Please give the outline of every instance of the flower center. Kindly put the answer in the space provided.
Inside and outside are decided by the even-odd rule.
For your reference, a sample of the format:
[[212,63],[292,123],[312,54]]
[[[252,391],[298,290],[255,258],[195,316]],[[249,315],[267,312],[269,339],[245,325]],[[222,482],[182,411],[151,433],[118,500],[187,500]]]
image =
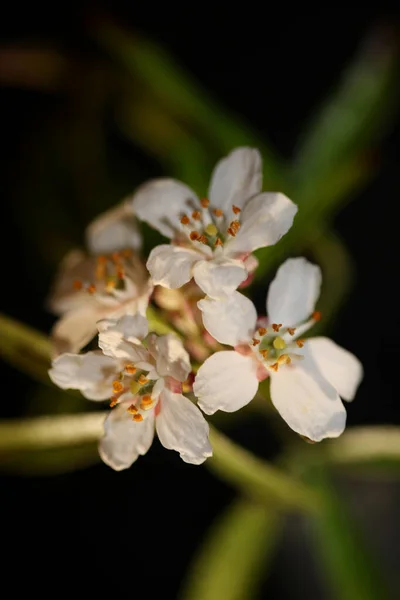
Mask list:
[[257,358],[267,370],[271,370],[277,372],[279,368],[288,365],[297,360],[301,360],[304,358],[302,349],[307,340],[301,338],[293,339],[297,330],[304,332],[321,319],[321,313],[317,311],[312,314],[311,320],[296,328],[294,327],[284,327],[279,323],[273,323],[268,327],[260,327],[256,330],[253,338],[249,345],[251,349],[256,355]]
[[190,215],[184,214],[181,216],[180,221],[184,233],[191,243],[196,243],[203,244],[213,249],[223,246],[225,242],[231,238],[236,236],[241,226],[239,217],[241,210],[238,206],[232,205],[233,217],[226,229],[226,217],[223,211],[218,208],[212,208],[208,199],[205,198],[200,201],[201,206],[201,210],[194,210]]
[[146,371],[138,369],[131,363],[127,363],[112,384],[112,393],[110,401],[110,407],[112,408],[120,402],[122,396],[124,396],[123,400],[128,406],[127,410],[132,416],[133,421],[140,422],[144,420],[147,411],[155,407],[158,401],[158,397],[153,397],[153,390],[156,380],[150,380]]
[[75,290],[83,290],[92,295],[104,294],[113,295],[115,291],[123,291],[126,287],[125,275],[133,254],[132,250],[127,249],[119,252],[115,252],[110,255],[102,255],[97,257],[95,267],[94,265],[92,276],[85,281],[78,279],[73,282],[73,286]]

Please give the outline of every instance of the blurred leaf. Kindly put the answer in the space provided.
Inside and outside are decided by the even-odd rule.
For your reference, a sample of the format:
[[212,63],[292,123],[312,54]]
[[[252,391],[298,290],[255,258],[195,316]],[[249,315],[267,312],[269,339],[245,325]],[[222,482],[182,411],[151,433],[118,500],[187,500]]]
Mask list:
[[78,446],[59,448],[54,448],[42,450],[30,450],[14,452],[8,455],[0,455],[0,471],[19,475],[36,476],[49,476],[62,474],[86,468],[100,462],[97,443],[91,442]]
[[315,518],[313,522],[315,535],[318,545],[316,555],[325,571],[330,584],[329,588],[335,591],[334,597],[343,600],[384,600],[390,597],[383,576],[380,572],[377,559],[365,544],[364,537],[356,524],[350,517],[346,508],[334,490],[327,474],[321,469],[314,469],[312,475],[312,482],[324,498],[323,509]]
[[292,254],[300,254],[312,245],[316,244],[321,231],[326,229],[326,223],[339,208],[342,203],[367,183],[374,174],[374,170],[367,160],[357,159],[351,162],[342,165],[322,180],[310,179],[308,183],[309,187],[307,195],[301,196],[295,188],[291,196],[295,203],[299,204],[299,210],[295,217],[293,226],[285,236],[274,246],[261,249],[255,252],[259,262],[259,266],[255,274],[257,280],[265,276],[268,271],[276,267],[282,257]]
[[237,501],[225,511],[211,528],[191,566],[188,579],[180,596],[181,600],[251,600],[260,581],[266,577],[281,525],[281,517],[272,509],[242,499]]
[[95,408],[95,403],[91,402],[84,398],[78,390],[64,390],[53,385],[51,387],[40,384],[38,384],[28,400],[28,406],[26,412],[29,417],[34,416],[45,415],[66,414],[91,410],[91,407]]
[[327,175],[330,179],[339,166],[355,159],[386,132],[385,126],[395,112],[398,96],[398,62],[394,31],[381,29],[365,40],[359,54],[347,69],[337,90],[330,95],[313,122],[308,127],[298,150],[294,168],[295,187],[301,198],[308,197],[309,186],[322,181]]
[[12,419],[0,421],[0,462],[3,456],[8,456],[13,452],[24,450],[41,450],[80,445],[86,443],[97,442],[102,435],[104,419],[108,413],[106,410],[101,412],[87,413],[76,415],[67,415],[47,416],[23,419]]
[[0,314],[0,356],[5,360],[15,367],[29,374],[34,378],[47,384],[52,385],[47,372],[50,365],[50,343],[47,336],[7,316]]
[[351,258],[344,243],[333,231],[328,231],[317,238],[311,249],[316,262],[322,267],[323,281],[320,298],[318,302],[318,308],[322,313],[323,319],[312,328],[312,336],[319,335],[323,330],[326,331],[326,327],[333,318],[338,310],[344,303],[354,282],[355,269]]
[[14,47],[10,46],[0,48],[0,81],[2,85],[19,86],[38,90],[53,91],[65,88],[70,75],[71,67],[66,59],[52,49]]
[[209,468],[224,480],[238,488],[245,495],[267,503],[269,505],[273,500],[285,507],[309,511],[317,510],[319,506],[319,497],[303,484],[272,465],[261,460],[243,448],[235,444],[216,429],[210,425],[210,441],[213,448],[213,457],[205,461],[205,466]]
[[171,114],[176,120],[196,127],[197,131],[192,132],[195,139],[205,135],[216,147],[216,157],[226,153],[241,145],[257,146],[263,155],[264,175],[271,188],[280,187],[280,166],[272,150],[264,144],[250,128],[236,117],[232,116],[212,98],[181,69],[177,66],[164,49],[137,35],[130,35],[121,29],[109,23],[102,22],[94,33],[99,41],[119,63],[124,66],[134,79],[138,79],[140,89],[147,88],[153,98],[157,99],[165,111]]

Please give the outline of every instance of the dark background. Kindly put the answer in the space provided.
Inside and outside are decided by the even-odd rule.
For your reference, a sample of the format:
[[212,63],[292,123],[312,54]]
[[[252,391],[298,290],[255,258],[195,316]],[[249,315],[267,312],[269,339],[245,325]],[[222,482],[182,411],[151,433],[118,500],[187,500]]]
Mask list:
[[[150,595],[161,592],[165,598],[175,598],[188,563],[209,524],[235,494],[206,470],[182,464],[177,454],[163,450],[156,441],[149,454],[126,472],[116,473],[102,465],[71,474],[35,478],[4,475],[1,482],[3,544],[7,567],[1,577],[14,593],[70,593]],[[274,11],[266,4],[261,10],[250,4],[218,10],[215,6],[187,5],[183,9],[116,3],[111,10],[87,3],[77,9],[67,5],[44,9],[13,3],[0,25],[2,44],[50,43],[84,60],[100,51],[85,32],[92,21],[100,16],[112,17],[129,28],[144,32],[163,46],[230,111],[238,113],[273,144],[287,159],[293,155],[298,134],[331,89],[366,35],[380,31],[399,34],[398,15],[379,4],[357,10],[330,8],[295,13],[287,6]],[[392,127],[374,153],[381,166],[377,175],[333,221],[355,261],[357,277],[349,300],[336,319],[331,336],[362,359],[366,375],[355,402],[348,407],[348,425],[390,423],[400,423],[397,367],[400,356],[398,339],[399,323],[397,281],[399,269],[399,128]],[[0,88],[0,126],[3,154],[1,165],[2,209],[1,260],[2,264],[1,311],[47,332],[54,320],[42,307],[53,274],[38,265],[38,251],[21,226],[19,196],[30,192],[24,185],[25,174],[32,171],[33,149],[62,100],[55,94],[12,87]],[[271,577],[260,598],[326,598],[318,571],[314,568],[306,526],[294,520],[275,561]],[[140,149],[128,144],[110,123],[109,146],[127,183],[132,169],[132,185],[121,184],[121,194],[128,192],[140,181],[160,174],[160,166]],[[2,416],[23,415],[33,385],[29,378],[1,362]],[[395,568],[398,549],[389,546],[399,528],[399,514],[387,516],[388,498],[395,492],[390,488],[385,498],[373,503],[364,520],[367,529],[378,518],[386,532],[378,544],[391,570]],[[272,457],[278,446],[261,421],[249,416],[232,430],[232,436],[262,456]],[[77,207],[68,173],[53,192],[71,196],[71,215],[80,215],[72,235],[78,240],[90,215]],[[360,499],[371,492],[358,484],[350,493]]]

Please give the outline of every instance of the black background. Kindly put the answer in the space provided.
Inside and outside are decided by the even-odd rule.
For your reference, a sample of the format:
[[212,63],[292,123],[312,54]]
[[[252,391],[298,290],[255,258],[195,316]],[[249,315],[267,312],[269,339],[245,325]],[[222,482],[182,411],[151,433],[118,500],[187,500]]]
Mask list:
[[[158,593],[174,599],[188,562],[210,522],[233,497],[233,491],[210,475],[206,469],[184,465],[175,453],[164,451],[157,443],[131,470],[117,474],[101,464],[81,472],[48,478],[2,477],[1,490],[3,542],[7,568],[1,578],[14,594],[38,592],[50,595],[86,593],[93,595]],[[87,25],[100,14],[111,15],[125,25],[144,32],[166,47],[198,81],[232,111],[240,114],[288,159],[293,155],[298,134],[332,88],[365,35],[378,30],[398,30],[397,14],[377,4],[363,10],[330,8],[292,12],[288,5],[273,11],[269,4],[257,9],[254,4],[227,6],[224,10],[200,4],[177,7],[134,6],[130,3],[114,3],[110,10],[86,2],[79,7],[55,4],[52,9],[12,4],[0,26],[4,43],[56,41],[60,48],[81,55],[96,52],[85,34]],[[348,424],[400,423],[399,395],[397,382],[399,314],[398,276],[399,268],[399,131],[393,127],[375,151],[381,166],[377,177],[335,217],[335,226],[349,248],[357,267],[357,279],[348,302],[338,315],[331,337],[359,356],[365,366],[365,378],[355,402],[348,407]],[[42,309],[51,275],[35,271],[30,243],[19,235],[18,213],[13,206],[15,187],[29,161],[29,137],[40,132],[40,120],[52,104],[45,94],[4,88],[0,92],[0,125],[4,156],[0,165],[2,184],[1,260],[3,269],[1,310],[45,331],[50,328],[53,318]],[[307,546],[298,541],[298,554],[282,549],[270,582],[263,591],[267,598],[324,598],[318,576],[312,575]],[[6,416],[20,415],[32,385],[27,377],[1,363],[2,413]],[[273,440],[266,436],[265,423],[248,418],[232,435],[262,456],[272,456],[276,450]],[[160,174],[157,163],[131,147],[126,156],[138,165],[144,179]]]

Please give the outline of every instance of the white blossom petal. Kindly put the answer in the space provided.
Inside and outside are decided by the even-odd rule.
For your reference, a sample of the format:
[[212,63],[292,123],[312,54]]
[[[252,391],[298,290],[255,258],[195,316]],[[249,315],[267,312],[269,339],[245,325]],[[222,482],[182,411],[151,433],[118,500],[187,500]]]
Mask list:
[[57,321],[53,327],[51,333],[51,340],[54,357],[66,352],[74,353],[78,352],[96,336],[97,332],[96,322],[99,317],[97,312],[89,308],[84,308],[80,310],[75,310],[68,312]]
[[188,212],[190,212],[199,207],[199,201],[195,193],[186,185],[178,181],[166,178],[151,181],[141,186],[132,196],[132,207],[135,214],[142,220],[146,222],[165,236],[169,238],[174,238],[176,233],[180,231],[180,217]]
[[234,150],[229,155],[218,162],[213,172],[209,190],[209,199],[212,207],[222,209],[227,216],[232,214],[232,205],[242,208],[248,199],[261,191],[262,185],[262,160],[259,151],[253,148],[242,147]]
[[96,259],[93,257],[87,257],[84,252],[78,249],[73,249],[65,255],[59,266],[48,298],[46,304],[50,312],[59,315],[63,314],[68,311],[79,309],[88,306],[95,306],[97,303],[96,299],[83,290],[77,291],[74,287],[74,281],[79,280],[86,281],[91,279],[96,265]]
[[154,412],[149,413],[144,420],[140,422],[134,422],[131,415],[127,411],[127,404],[118,404],[110,413],[106,420],[104,425],[105,433],[99,444],[99,452],[100,456],[104,462],[115,470],[119,471],[130,467],[137,459],[141,455],[146,454],[152,443],[154,436]]
[[314,441],[320,441],[325,438],[332,438],[337,437],[344,431],[346,420],[346,412],[338,394],[328,381],[322,376],[317,366],[310,355],[306,353],[303,361],[295,365],[286,365],[282,367],[275,373],[271,373],[271,385],[270,390],[272,402],[286,423],[297,433]]
[[222,351],[214,354],[206,360],[197,373],[193,388],[194,393],[198,399],[198,404],[205,414],[214,414],[218,409],[227,412],[234,412],[249,403],[255,395],[258,389],[257,364],[252,356],[244,356],[234,351]]
[[240,283],[246,279],[248,274],[246,269],[242,261],[221,257],[206,261],[201,261],[194,265],[193,274],[195,280],[197,284],[203,291],[207,295],[214,298],[219,298],[229,296],[232,292],[236,290]]
[[90,223],[85,232],[86,238],[86,242],[89,252],[96,254],[109,254],[121,250],[131,248],[136,250],[141,247],[142,241],[140,233],[135,219],[133,213],[131,202],[124,201],[98,217]]
[[257,319],[257,313],[252,301],[239,292],[233,292],[230,296],[224,299],[214,299],[206,298],[198,302],[197,305],[202,312],[203,323],[207,331],[218,341],[223,344],[234,346],[244,342],[248,342],[253,336]]
[[276,275],[269,288],[267,299],[267,312],[270,322],[277,323],[281,323],[286,326],[291,326],[299,324],[310,316],[314,309],[315,305],[320,293],[321,281],[321,272],[319,267],[310,263],[304,258],[287,259],[279,268]]
[[227,242],[225,248],[225,253],[230,256],[236,256],[243,253],[248,253],[260,248],[270,246],[276,244],[281,238],[292,226],[294,217],[297,211],[297,207],[291,200],[281,193],[262,193],[251,199],[246,205],[240,216],[241,226],[236,236]]
[[52,367],[49,371],[49,377],[57,386],[63,389],[75,389],[80,390],[85,397],[91,400],[104,400],[108,398],[112,395],[112,382],[120,369],[120,362],[106,356],[97,351],[80,355],[78,354],[66,353],[61,355],[52,362]]
[[322,375],[336,390],[341,397],[348,401],[353,400],[359,385],[363,377],[363,367],[359,360],[351,353],[338,345],[326,337],[318,337],[307,340],[307,346]]
[[135,364],[139,362],[148,360],[148,350],[142,345],[141,340],[147,334],[148,328],[148,321],[141,315],[137,314],[135,315],[125,315],[117,320],[105,319],[98,322],[97,325],[99,331],[98,344],[105,355],[117,358],[130,361]]
[[154,345],[154,353],[153,355],[156,359],[156,369],[158,374],[163,377],[169,376],[180,381],[185,381],[191,371],[190,358],[181,341],[173,334],[167,334],[156,338]]
[[182,248],[178,246],[164,244],[156,247],[151,251],[147,262],[147,266],[154,284],[163,286],[169,288],[179,288],[192,279],[192,269],[194,264],[198,261],[204,258],[201,254],[193,250]]
[[177,451],[185,462],[198,465],[204,462],[208,457],[212,456],[212,449],[208,438],[209,434],[209,428],[207,423],[200,411],[191,401],[181,394],[174,393],[167,389],[164,389],[160,398],[160,411],[156,419],[156,426],[157,434],[161,443],[165,448]]

